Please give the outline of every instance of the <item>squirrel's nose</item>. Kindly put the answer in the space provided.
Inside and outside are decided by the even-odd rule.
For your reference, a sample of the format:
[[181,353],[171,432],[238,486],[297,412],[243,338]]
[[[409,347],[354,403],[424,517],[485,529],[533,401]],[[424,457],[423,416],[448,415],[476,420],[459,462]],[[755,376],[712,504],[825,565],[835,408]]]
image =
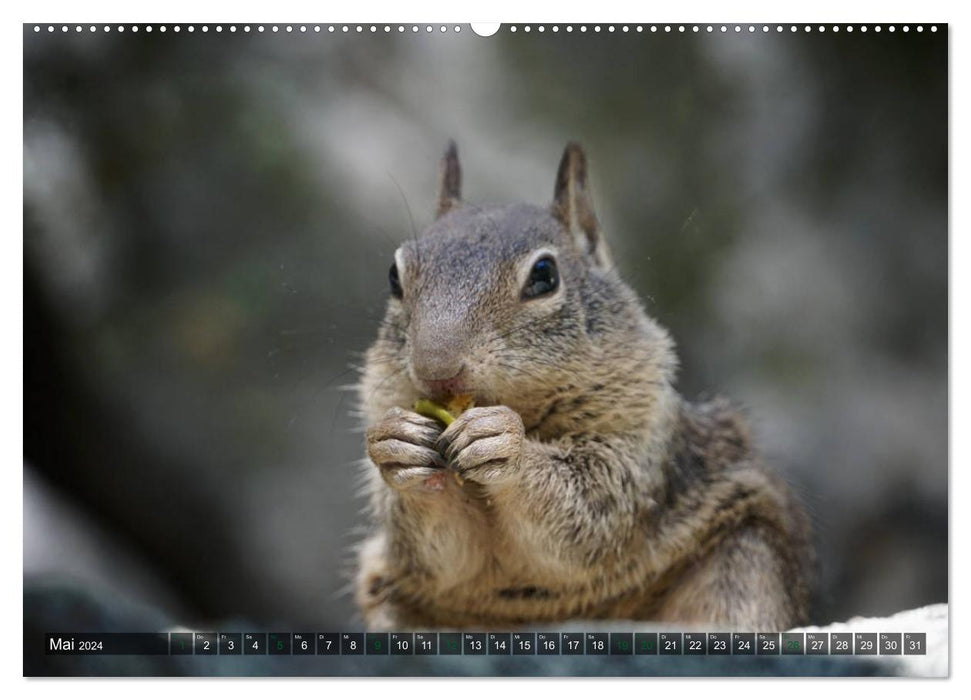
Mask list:
[[419,374],[419,379],[432,397],[438,397],[451,396],[466,393],[467,383],[467,374],[465,370],[465,366],[463,363],[454,375],[444,378],[428,378]]
[[418,383],[434,397],[439,397],[463,392],[458,391],[468,379],[466,366],[467,344],[468,332],[461,328],[458,317],[453,311],[452,318],[442,319],[443,313],[430,314],[428,318],[422,316],[417,319],[413,329],[412,344],[410,355],[413,374]]

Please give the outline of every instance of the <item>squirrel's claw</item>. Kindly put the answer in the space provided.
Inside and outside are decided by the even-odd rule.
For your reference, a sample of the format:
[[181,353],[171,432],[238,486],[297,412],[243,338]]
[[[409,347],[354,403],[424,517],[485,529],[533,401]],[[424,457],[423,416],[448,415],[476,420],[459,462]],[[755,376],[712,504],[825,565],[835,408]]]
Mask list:
[[519,415],[504,405],[469,409],[442,433],[435,445],[446,459],[448,467],[464,479],[482,483],[491,482],[509,475],[509,466],[517,462],[522,451],[525,433],[522,421]]

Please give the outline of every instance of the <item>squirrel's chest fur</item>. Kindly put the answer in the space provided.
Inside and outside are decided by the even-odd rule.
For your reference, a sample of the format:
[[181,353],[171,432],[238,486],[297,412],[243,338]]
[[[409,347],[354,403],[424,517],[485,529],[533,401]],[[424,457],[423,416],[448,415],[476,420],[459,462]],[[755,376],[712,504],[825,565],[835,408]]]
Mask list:
[[[682,582],[690,578],[709,554],[731,539],[743,565],[774,568],[791,589],[787,599],[759,601],[769,610],[781,605],[781,615],[794,621],[805,616],[810,551],[805,517],[782,483],[760,464],[752,452],[745,423],[726,401],[697,405],[681,404],[664,461],[644,468],[661,470],[653,498],[646,498],[640,520],[644,532],[629,546],[603,550],[594,559],[580,565],[550,545],[548,537],[510,509],[503,509],[473,484],[448,481],[445,491],[432,497],[390,498],[379,507],[386,511],[386,527],[364,545],[357,597],[370,627],[401,627],[492,628],[580,618],[691,621],[713,616],[711,622],[729,624],[733,611],[709,611],[697,600],[698,611],[671,603]],[[756,547],[748,560],[745,553],[754,541]],[[375,483],[375,494],[388,495]]]

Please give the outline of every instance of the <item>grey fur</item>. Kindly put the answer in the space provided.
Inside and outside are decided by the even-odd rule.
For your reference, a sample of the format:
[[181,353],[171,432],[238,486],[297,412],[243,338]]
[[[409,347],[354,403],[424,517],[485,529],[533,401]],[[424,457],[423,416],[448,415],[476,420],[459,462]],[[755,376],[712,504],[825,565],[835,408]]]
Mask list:
[[[754,630],[785,629],[805,620],[811,555],[806,518],[783,484],[758,460],[739,412],[723,400],[697,406],[684,401],[673,388],[677,365],[673,343],[615,271],[586,189],[586,159],[578,145],[569,144],[561,162],[551,208],[523,204],[477,207],[459,202],[456,180],[441,190],[439,216],[419,239],[404,244],[397,255],[404,298],[391,299],[376,341],[368,351],[359,393],[367,428],[367,474],[375,532],[360,547],[356,598],[370,629],[442,626],[490,628],[580,618],[656,620]],[[447,429],[410,411],[418,397],[471,393],[477,402]],[[522,281],[536,255],[544,251],[555,256],[561,283],[555,294],[523,301]],[[453,146],[443,160],[443,183],[459,163]]]

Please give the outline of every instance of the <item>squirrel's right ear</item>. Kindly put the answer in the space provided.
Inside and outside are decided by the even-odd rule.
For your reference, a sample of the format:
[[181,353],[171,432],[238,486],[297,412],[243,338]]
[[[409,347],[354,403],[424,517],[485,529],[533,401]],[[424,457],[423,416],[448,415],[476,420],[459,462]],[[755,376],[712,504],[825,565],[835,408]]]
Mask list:
[[587,164],[584,152],[580,145],[571,141],[566,147],[559,166],[556,180],[552,213],[572,235],[579,250],[592,257],[597,264],[605,268],[610,266],[610,256],[602,236],[587,187]]
[[440,163],[439,178],[439,189],[436,218],[440,217],[461,203],[461,172],[455,140],[450,140]]

